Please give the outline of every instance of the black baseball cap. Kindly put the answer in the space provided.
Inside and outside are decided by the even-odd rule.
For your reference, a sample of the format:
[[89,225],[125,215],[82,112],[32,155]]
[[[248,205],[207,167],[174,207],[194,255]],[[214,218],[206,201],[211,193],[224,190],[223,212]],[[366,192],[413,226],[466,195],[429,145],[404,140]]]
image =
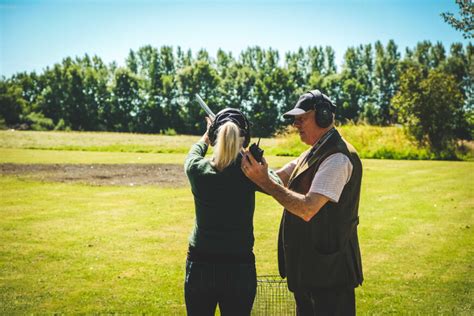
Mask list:
[[337,107],[333,103],[329,98],[329,97],[322,93],[318,90],[313,90],[305,93],[301,95],[294,108],[291,110],[283,114],[283,117],[286,119],[290,118],[293,116],[301,115],[309,111],[316,109],[320,106],[324,105],[328,106],[331,112],[335,113]]

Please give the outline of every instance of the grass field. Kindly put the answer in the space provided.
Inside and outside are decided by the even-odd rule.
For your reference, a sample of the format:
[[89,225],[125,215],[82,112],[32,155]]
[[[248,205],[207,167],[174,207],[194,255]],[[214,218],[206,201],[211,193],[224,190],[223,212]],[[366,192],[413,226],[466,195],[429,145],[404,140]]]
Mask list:
[[[104,313],[184,315],[183,280],[187,239],[193,224],[193,201],[189,187],[163,188],[152,186],[128,187],[40,182],[19,176],[1,176],[0,183],[0,314]],[[374,160],[365,159],[359,228],[365,278],[364,285],[356,290],[358,313],[363,314],[459,314],[472,315],[474,311],[474,193],[474,162]],[[179,152],[154,153],[35,150],[22,146],[3,145],[0,151],[0,163],[181,163],[185,155]],[[276,257],[276,243],[281,207],[269,197],[258,193],[255,217],[255,248],[258,274],[277,274]],[[268,156],[271,165],[280,166],[291,158]],[[53,133],[44,133],[44,142],[58,142]],[[39,147],[49,147],[36,138]],[[100,137],[90,132],[91,141]],[[183,142],[194,142],[196,136]]]
[[[160,153],[164,154],[187,153],[190,145],[195,141],[197,136],[180,135],[174,136],[118,133],[70,132],[60,132],[10,131],[0,131],[0,148],[33,149],[64,151],[107,152]],[[383,127],[363,125],[345,125],[338,128],[341,134],[352,144],[356,147],[361,158],[394,159],[434,159],[434,156],[427,147],[420,147],[408,138],[402,127]],[[297,156],[308,147],[299,141],[299,136],[295,133],[281,134],[275,138],[263,138],[260,144],[268,156]],[[457,149],[457,154],[460,160],[467,160],[474,161],[474,142],[465,142]]]

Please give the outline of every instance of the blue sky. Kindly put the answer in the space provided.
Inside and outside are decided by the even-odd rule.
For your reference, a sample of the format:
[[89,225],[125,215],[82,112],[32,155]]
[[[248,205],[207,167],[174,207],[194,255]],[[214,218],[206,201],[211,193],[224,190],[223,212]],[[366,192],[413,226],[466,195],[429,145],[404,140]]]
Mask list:
[[246,47],[257,45],[264,48],[278,49],[282,60],[285,52],[316,45],[331,46],[335,49],[337,65],[341,65],[344,52],[350,46],[373,43],[378,40],[385,44],[390,39],[394,39],[401,53],[421,40],[441,41],[448,50],[452,42],[467,43],[460,33],[444,22],[439,13],[448,11],[458,15],[458,8],[454,0],[340,0],[286,1],[282,0],[214,1],[116,0],[86,0],[80,1],[64,0],[10,1],[0,0],[0,75],[7,76],[23,71],[41,71],[68,56],[98,55],[107,63],[115,61],[122,66],[130,49],[136,50],[140,47],[149,44],[156,47],[169,45],[186,49],[191,48],[195,54],[199,48],[205,48],[213,57],[219,47],[236,55]]

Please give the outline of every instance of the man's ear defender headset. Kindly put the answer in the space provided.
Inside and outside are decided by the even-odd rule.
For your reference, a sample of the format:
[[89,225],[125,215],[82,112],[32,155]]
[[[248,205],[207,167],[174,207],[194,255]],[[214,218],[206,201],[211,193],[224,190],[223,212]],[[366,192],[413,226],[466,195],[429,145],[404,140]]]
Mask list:
[[313,91],[308,91],[312,96],[315,113],[315,119],[316,123],[319,127],[324,128],[328,127],[333,121],[333,108],[335,111],[335,106],[328,100],[323,95],[319,90],[311,90]]
[[245,116],[240,110],[233,108],[227,108],[218,112],[215,117],[209,128],[208,135],[210,141],[213,147],[214,146],[217,138],[218,128],[222,125],[227,122],[233,122],[239,127],[240,131],[240,136],[244,138],[243,147],[245,148],[249,145],[250,139],[250,125],[248,120]]

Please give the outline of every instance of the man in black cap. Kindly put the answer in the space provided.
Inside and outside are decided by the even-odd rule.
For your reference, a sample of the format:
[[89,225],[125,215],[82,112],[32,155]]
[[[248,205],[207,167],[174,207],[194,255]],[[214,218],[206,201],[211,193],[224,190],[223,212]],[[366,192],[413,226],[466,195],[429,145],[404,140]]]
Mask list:
[[357,233],[359,200],[362,174],[362,165],[355,149],[342,138],[334,126],[334,115],[336,108],[329,98],[318,90],[313,90],[302,95],[292,110],[284,114],[285,118],[292,117],[301,139],[304,143],[313,146],[297,158],[276,172],[285,185],[280,185],[269,179],[265,159],[259,164],[247,150],[242,161],[241,168],[248,177],[266,192],[273,196],[284,208],[279,234],[278,251],[279,270],[282,277],[286,277],[290,291],[294,292],[298,315],[355,315],[355,299],[354,288],[362,284],[363,278],[359,245]]

